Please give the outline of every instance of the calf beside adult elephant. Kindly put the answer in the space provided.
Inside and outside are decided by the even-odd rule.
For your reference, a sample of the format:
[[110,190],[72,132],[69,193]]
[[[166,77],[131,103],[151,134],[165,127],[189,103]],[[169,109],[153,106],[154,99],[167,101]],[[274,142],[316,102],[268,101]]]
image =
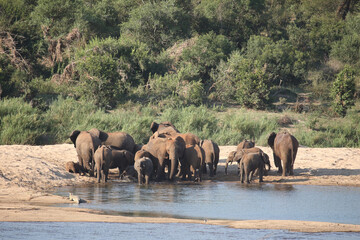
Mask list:
[[[251,153],[258,153],[262,155],[268,162],[269,160],[269,159],[268,155],[263,152],[260,148],[256,147],[251,147],[253,148],[245,148],[235,151],[230,152],[225,164],[225,174],[227,174],[227,170],[229,163],[236,162],[238,163],[238,167],[240,168],[240,162],[244,154]],[[269,164],[269,169],[265,169],[265,171],[269,171],[270,170],[270,166]]]
[[286,132],[282,132],[275,134],[277,133],[272,132],[268,139],[268,145],[272,148],[273,152],[275,166],[278,167],[278,173],[282,173],[282,176],[290,175],[294,175],[293,168],[299,145],[299,144],[296,138],[290,134]]
[[111,165],[113,159],[112,155],[112,151],[110,147],[104,145],[100,145],[102,146],[99,146],[94,155],[95,166],[95,170],[97,178],[99,184],[101,179],[103,182],[107,182],[108,178],[109,169]]
[[244,154],[240,162],[240,179],[241,183],[243,183],[245,178],[246,183],[250,183],[250,182],[255,171],[258,170],[259,180],[259,182],[263,182],[263,177],[264,173],[265,165],[268,165],[270,170],[270,163],[268,159],[267,160],[259,153],[248,153]]
[[147,157],[143,157],[141,158],[136,160],[134,164],[134,168],[137,172],[138,179],[138,183],[140,186],[143,182],[144,183],[147,185],[148,185],[153,172],[153,164],[151,159]]

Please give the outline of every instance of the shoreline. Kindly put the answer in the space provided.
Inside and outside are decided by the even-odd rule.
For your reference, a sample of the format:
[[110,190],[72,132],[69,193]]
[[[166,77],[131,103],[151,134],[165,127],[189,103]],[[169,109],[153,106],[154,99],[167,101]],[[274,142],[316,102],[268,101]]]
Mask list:
[[[177,223],[206,224],[245,229],[280,229],[301,232],[360,232],[360,225],[323,222],[288,220],[243,220],[239,221],[227,220],[218,220],[206,219],[208,221],[192,219],[117,216],[105,214],[100,211],[85,208],[63,207],[53,206],[57,204],[69,204],[73,203],[67,198],[51,194],[48,190],[69,185],[95,184],[95,179],[65,172],[65,162],[70,161],[77,161],[76,152],[72,144],[60,144],[58,145],[34,146],[18,145],[0,146],[0,186],[2,190],[0,194],[0,221],[7,222],[102,222],[135,223]],[[295,176],[284,177],[278,176],[273,167],[269,175],[264,177],[265,184],[272,184],[344,186],[360,187],[360,149],[339,148],[323,149],[300,148],[295,164]],[[224,182],[234,182],[238,181],[236,164],[230,165],[228,169],[229,175],[224,174],[225,161],[229,152],[234,150],[235,146],[220,146],[220,160],[217,175],[214,180]],[[273,166],[271,149],[266,147],[259,147],[269,155]],[[253,184],[259,184],[256,178]],[[207,175],[203,180],[208,181]]]

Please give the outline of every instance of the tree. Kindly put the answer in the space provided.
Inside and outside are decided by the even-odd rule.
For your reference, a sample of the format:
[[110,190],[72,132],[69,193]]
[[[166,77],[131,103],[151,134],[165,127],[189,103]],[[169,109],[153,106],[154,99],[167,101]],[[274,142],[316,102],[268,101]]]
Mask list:
[[348,108],[354,105],[355,101],[355,74],[354,70],[350,67],[349,66],[345,66],[345,67],[337,76],[337,77],[334,82],[331,90],[331,94],[333,98],[333,105],[335,112],[342,116],[345,116]]
[[146,3],[131,11],[129,20],[121,25],[121,33],[128,36],[128,37],[136,39],[150,46],[155,53],[159,53],[160,51],[169,47],[179,40],[189,37],[190,33],[190,16],[181,8],[177,7],[174,0],[167,1],[151,2]]

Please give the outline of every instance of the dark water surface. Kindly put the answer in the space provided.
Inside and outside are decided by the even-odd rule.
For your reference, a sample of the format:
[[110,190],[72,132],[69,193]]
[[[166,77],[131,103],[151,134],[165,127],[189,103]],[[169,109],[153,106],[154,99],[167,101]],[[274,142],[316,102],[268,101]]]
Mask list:
[[352,187],[297,185],[257,184],[244,185],[239,183],[227,182],[212,182],[197,184],[174,183],[176,184],[162,183],[152,184],[147,187],[131,183],[112,182],[105,184],[97,184],[84,187],[67,187],[59,189],[55,194],[66,196],[70,192],[91,202],[74,206],[102,210],[109,214],[135,216],[170,217],[180,218],[246,220],[297,220],[360,224],[360,188]]
[[11,239],[15,240],[19,239],[34,240],[50,239],[54,240],[97,239],[129,239],[133,240],[156,239],[162,239],[181,240],[185,239],[210,240],[255,239],[322,239],[331,240],[344,239],[351,240],[360,238],[360,233],[302,233],[279,230],[236,229],[219,226],[196,224],[171,223],[167,224],[145,223],[100,223],[78,222],[71,223],[59,222],[0,222],[0,239]]

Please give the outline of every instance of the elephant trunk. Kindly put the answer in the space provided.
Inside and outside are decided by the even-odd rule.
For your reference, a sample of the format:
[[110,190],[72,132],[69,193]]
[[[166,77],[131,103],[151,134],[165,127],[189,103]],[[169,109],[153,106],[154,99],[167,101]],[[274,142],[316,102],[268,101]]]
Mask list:
[[171,166],[169,177],[169,180],[173,180],[176,172],[177,170],[178,164],[177,164],[179,160],[178,155],[176,152],[172,154],[171,155],[173,156],[170,156]]

